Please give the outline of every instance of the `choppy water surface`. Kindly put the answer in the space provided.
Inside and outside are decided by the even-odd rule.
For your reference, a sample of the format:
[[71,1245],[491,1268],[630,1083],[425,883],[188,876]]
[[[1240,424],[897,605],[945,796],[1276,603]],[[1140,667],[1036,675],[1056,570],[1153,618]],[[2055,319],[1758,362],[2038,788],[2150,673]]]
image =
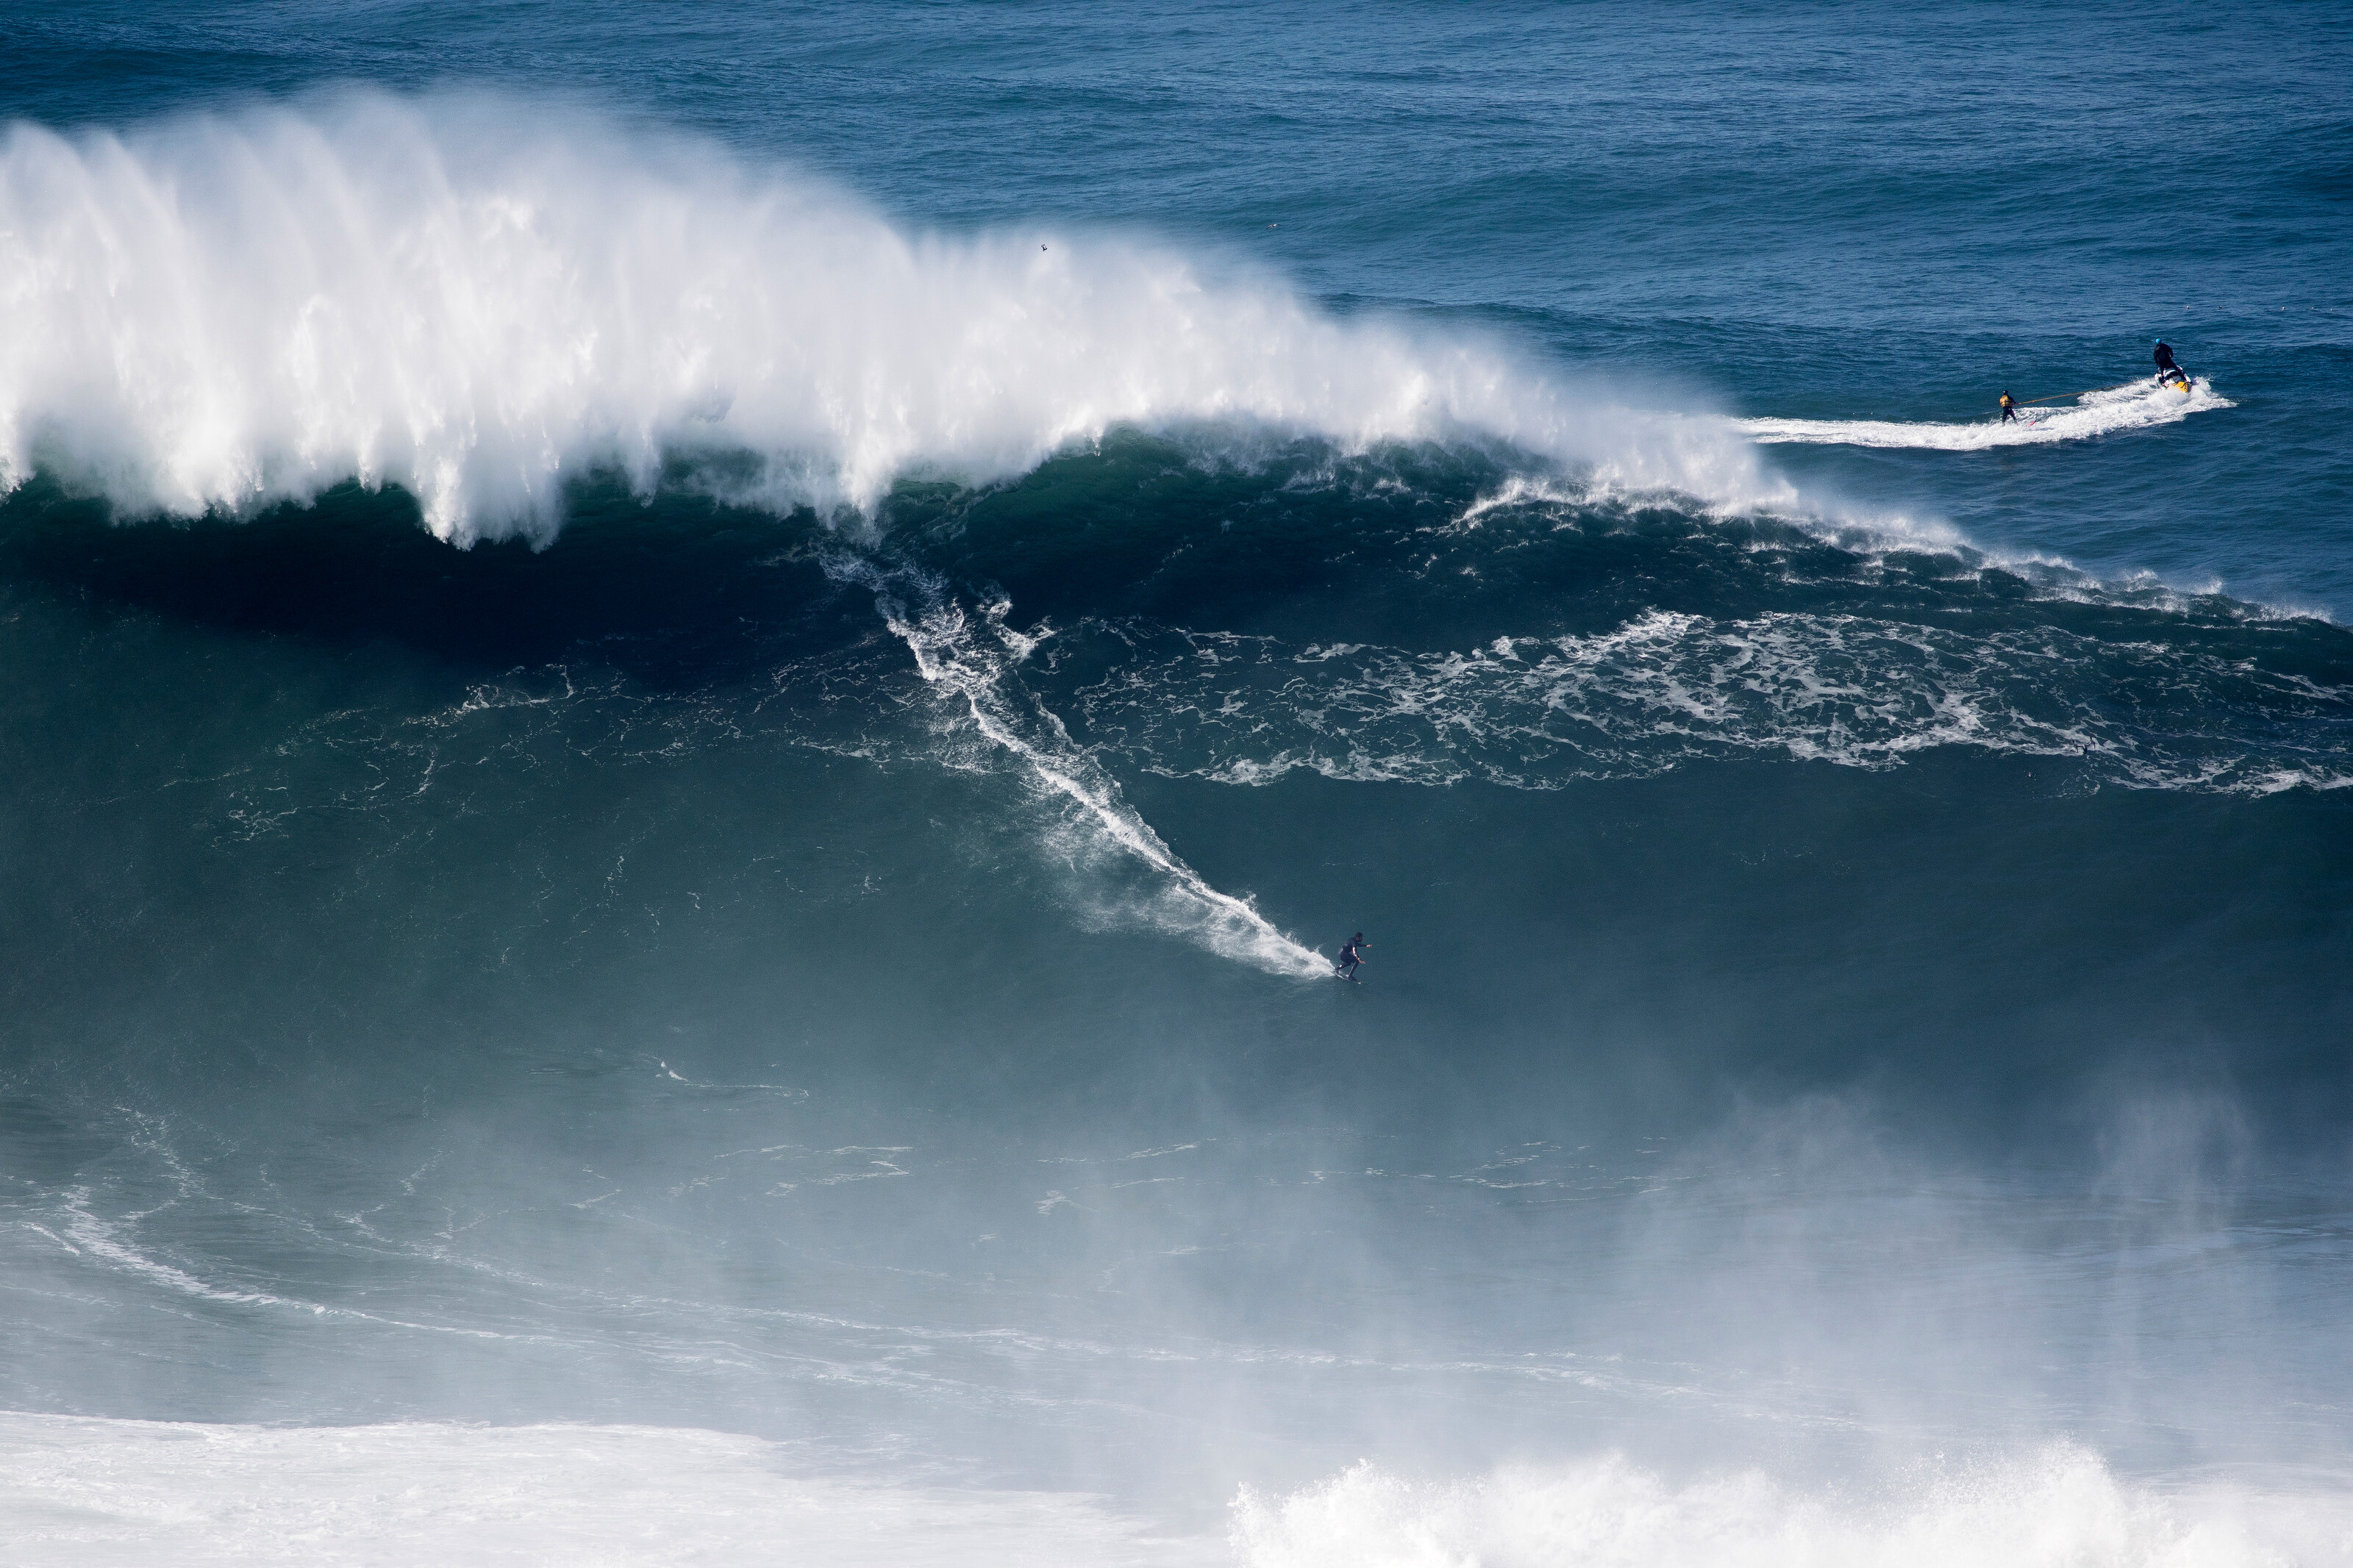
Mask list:
[[[2353,939],[2353,577],[2347,565],[2347,27],[2326,8],[1863,11],[894,7],[832,16],[284,5],[236,13],[67,5],[16,16],[0,161],[0,1514],[28,1561],[1082,1563],[2331,1563],[2346,1554],[2348,939]],[[2179,394],[2143,374],[2159,333],[2197,376]],[[1373,940],[1359,987],[1328,973],[1354,930]]]

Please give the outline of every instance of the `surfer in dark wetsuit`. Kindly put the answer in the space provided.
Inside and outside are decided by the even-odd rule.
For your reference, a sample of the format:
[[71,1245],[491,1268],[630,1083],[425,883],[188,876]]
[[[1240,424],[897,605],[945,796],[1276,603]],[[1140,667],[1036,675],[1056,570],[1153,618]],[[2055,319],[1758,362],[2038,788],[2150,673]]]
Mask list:
[[2156,379],[2159,384],[2177,377],[2186,382],[2188,378],[2175,361],[2173,351],[2168,343],[2159,341],[2155,343],[2154,359],[2157,368]]
[[2018,411],[2019,406],[2010,393],[2005,390],[2000,394],[2000,404],[2001,411],[2001,422],[2006,423],[2016,421],[2019,417]]
[[1353,936],[1341,949],[1335,966],[1335,975],[1356,982],[1355,971],[1364,963],[1361,948],[1369,945],[1360,931]]

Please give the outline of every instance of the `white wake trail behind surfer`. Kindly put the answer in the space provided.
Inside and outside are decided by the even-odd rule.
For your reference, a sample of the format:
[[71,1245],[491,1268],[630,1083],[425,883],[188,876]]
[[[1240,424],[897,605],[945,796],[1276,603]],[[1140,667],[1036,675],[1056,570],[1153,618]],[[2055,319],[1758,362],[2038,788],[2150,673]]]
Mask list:
[[1071,809],[1074,820],[1091,837],[1144,868],[1157,885],[1134,916],[1185,936],[1215,952],[1273,973],[1312,977],[1324,973],[1328,961],[1278,931],[1249,900],[1217,889],[1186,863],[1134,809],[1121,799],[1117,784],[1072,741],[1060,719],[1020,686],[1011,670],[1038,641],[1003,625],[1010,603],[1000,599],[982,606],[976,621],[936,575],[911,566],[889,567],[844,552],[824,560],[829,577],[870,588],[890,630],[906,644],[925,683],[961,700],[965,717],[990,744],[1021,764],[1033,789]]
[[2215,391],[2210,380],[2192,376],[2176,363],[2169,344],[2157,343],[2155,378],[2073,393],[2018,398],[2004,389],[1999,396],[1997,419],[1959,422],[1757,417],[1734,419],[1731,426],[1759,445],[1789,444],[1837,445],[1894,449],[1972,450],[2010,446],[2062,443],[2172,425],[2197,414],[2236,406]]

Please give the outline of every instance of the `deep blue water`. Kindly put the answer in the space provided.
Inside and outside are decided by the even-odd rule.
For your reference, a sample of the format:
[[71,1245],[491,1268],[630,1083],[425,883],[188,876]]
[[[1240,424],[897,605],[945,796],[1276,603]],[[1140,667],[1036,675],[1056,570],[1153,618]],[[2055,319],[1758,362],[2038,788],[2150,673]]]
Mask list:
[[[470,1561],[1564,1563],[1583,1561],[2329,1562],[2344,1555],[2353,769],[2353,109],[2347,17],[2328,6],[1597,7],[452,6],[16,7],[0,99],[0,1394],[12,1531],[54,1561]],[[1334,982],[1328,956],[1359,927],[1374,942],[1361,987]],[[2147,384],[2160,334],[2199,379],[2186,395]],[[2004,388],[2052,412],[2025,431],[1988,423]]]

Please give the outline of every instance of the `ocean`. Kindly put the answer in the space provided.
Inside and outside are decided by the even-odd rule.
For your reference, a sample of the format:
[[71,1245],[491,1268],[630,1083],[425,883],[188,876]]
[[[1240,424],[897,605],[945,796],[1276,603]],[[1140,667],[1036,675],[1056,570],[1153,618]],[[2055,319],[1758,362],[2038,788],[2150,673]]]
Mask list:
[[[20,1564],[1030,1564],[2247,1568],[2353,1558],[2353,12],[2316,5],[1338,5],[183,3],[8,5],[0,184],[0,1555]],[[2153,381],[2159,338],[2192,380]]]

